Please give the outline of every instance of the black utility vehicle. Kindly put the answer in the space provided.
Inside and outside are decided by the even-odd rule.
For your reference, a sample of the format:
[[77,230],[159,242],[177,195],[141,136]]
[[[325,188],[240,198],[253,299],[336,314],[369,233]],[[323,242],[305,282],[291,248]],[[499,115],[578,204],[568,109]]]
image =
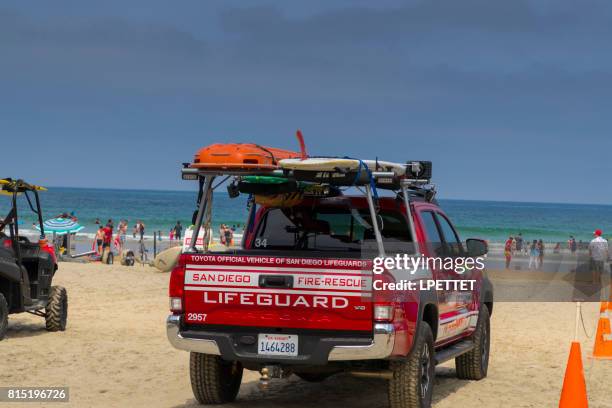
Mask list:
[[[4,338],[7,330],[9,314],[26,312],[45,318],[47,331],[62,331],[66,329],[68,302],[66,289],[60,286],[52,286],[52,279],[58,267],[54,250],[45,237],[41,207],[38,193],[46,188],[29,184],[22,180],[0,179],[0,195],[7,196],[10,200],[10,209],[6,217],[0,219],[0,340]],[[27,237],[19,235],[18,201],[23,198],[30,210],[36,214],[40,231],[39,242],[31,242]]]

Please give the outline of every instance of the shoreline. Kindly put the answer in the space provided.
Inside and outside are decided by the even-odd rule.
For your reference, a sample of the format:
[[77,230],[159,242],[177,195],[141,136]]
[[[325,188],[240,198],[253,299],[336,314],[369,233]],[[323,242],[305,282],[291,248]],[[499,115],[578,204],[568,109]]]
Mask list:
[[[580,248],[574,254],[563,244],[558,252],[554,252],[553,246],[557,243],[545,242],[544,272],[557,272],[561,270],[569,271],[573,268],[579,268],[581,264],[588,262],[588,251],[584,248]],[[505,262],[504,251],[504,242],[489,242],[489,251],[486,256],[487,268],[502,269]],[[94,243],[94,236],[86,233],[77,233],[72,239],[72,254],[80,254],[92,250]],[[509,270],[528,270],[529,253],[524,251],[515,251],[512,256],[511,266]],[[155,244],[158,253],[170,247],[182,245],[182,241],[172,240],[162,236],[162,240],[158,239]],[[129,233],[126,237],[126,247],[136,252],[140,251],[140,240]],[[148,253],[152,253],[154,245],[153,235],[145,234],[143,242]],[[26,236],[32,239],[37,239],[39,235],[37,230],[20,230],[22,235]],[[218,235],[213,231],[213,244],[216,250],[227,250],[225,247],[220,247]],[[235,245],[228,250],[238,249],[243,233],[234,233]],[[47,239],[51,240],[53,234],[48,234]],[[112,249],[116,250],[114,244]]]
[[[81,242],[95,239],[95,233],[87,232],[78,232],[76,236],[78,242]],[[20,228],[20,234],[29,237],[39,237],[39,231],[32,229]],[[504,248],[505,240],[486,240],[490,248]],[[561,250],[567,250],[567,239],[560,241],[543,241],[546,246],[555,245],[559,242],[561,245]],[[133,236],[133,235],[129,233],[125,236],[127,240],[138,242],[139,238]],[[161,241],[169,241],[167,232],[162,231],[162,237]],[[242,232],[234,232],[234,238],[242,239]],[[145,240],[153,240],[153,234],[145,234],[144,236]],[[589,241],[582,240],[582,245],[588,245]],[[52,235],[52,233],[46,233],[48,240]],[[217,235],[213,230],[213,238]],[[527,245],[531,242],[524,241]],[[154,232],[158,232],[156,229]]]

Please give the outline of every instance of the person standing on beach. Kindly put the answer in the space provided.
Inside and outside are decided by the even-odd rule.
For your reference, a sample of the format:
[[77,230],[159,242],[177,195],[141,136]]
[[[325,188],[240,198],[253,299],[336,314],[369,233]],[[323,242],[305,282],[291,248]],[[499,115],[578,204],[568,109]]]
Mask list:
[[532,270],[532,265],[535,266],[535,270],[539,268],[538,262],[539,264],[539,253],[538,244],[537,240],[533,240],[529,248],[530,251],[529,254],[530,255],[529,260],[528,268]]
[[[599,228],[594,231],[594,239],[589,244],[589,251],[591,268],[593,275],[592,277],[593,283],[600,283],[601,275],[604,270],[604,266],[609,257],[609,245],[606,239],[602,238],[602,232]],[[611,291],[612,289],[612,281],[611,283]]]
[[225,239],[225,246],[229,248],[232,245],[233,235],[232,229],[226,226],[224,231]]
[[142,242],[144,238],[145,230],[145,224],[141,221],[138,222],[139,227],[139,231],[140,241]]
[[96,237],[97,250],[98,254],[102,254],[103,245],[104,239],[105,234],[103,226],[99,226],[99,228],[97,232],[96,233]]
[[180,221],[177,221],[177,222],[174,228],[174,233],[175,239],[180,241],[182,236],[182,230],[183,228]]
[[224,245],[225,245],[225,228],[226,230],[225,224],[221,224],[220,228],[219,229],[219,235],[220,243]]
[[504,248],[504,254],[506,262],[505,264],[505,268],[508,269],[510,268],[510,265],[512,257],[512,249],[514,241],[513,237],[511,235],[506,242]]
[[110,252],[112,239],[113,231],[113,226],[111,220],[109,220],[109,222],[103,229],[104,235],[101,256],[107,248]]
[[520,255],[522,252],[523,246],[523,242],[522,233],[519,233],[515,240],[516,242],[516,250]]
[[542,239],[541,238],[538,242],[538,252],[539,250],[538,257],[539,260],[538,265],[538,269],[542,269],[543,267],[543,261],[545,249],[545,246]]
[[119,240],[121,248],[125,248],[126,239],[128,224],[127,220],[121,220],[119,224],[118,229]]
[[570,236],[568,242],[568,248],[573,256],[573,254],[575,254],[577,247],[576,241],[574,237],[572,236]]

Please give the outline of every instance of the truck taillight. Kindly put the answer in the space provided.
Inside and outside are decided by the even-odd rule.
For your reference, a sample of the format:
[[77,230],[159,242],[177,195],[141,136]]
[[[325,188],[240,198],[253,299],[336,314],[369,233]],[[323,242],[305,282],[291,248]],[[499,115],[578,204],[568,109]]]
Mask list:
[[182,312],[183,309],[182,304],[182,298],[178,297],[170,297],[170,303],[169,301],[170,310],[173,312]]
[[185,269],[181,264],[172,270],[170,277],[169,288],[170,306],[170,310],[174,313],[179,313],[183,311],[184,282],[185,273]]
[[393,275],[387,270],[381,274],[375,275],[373,279],[377,280],[379,282],[374,282],[374,298],[373,313],[375,322],[392,322],[394,318],[395,305],[394,300],[396,297],[396,292],[387,289],[389,284],[395,282]]
[[394,316],[394,305],[374,305],[374,320],[378,322],[389,322],[393,320]]

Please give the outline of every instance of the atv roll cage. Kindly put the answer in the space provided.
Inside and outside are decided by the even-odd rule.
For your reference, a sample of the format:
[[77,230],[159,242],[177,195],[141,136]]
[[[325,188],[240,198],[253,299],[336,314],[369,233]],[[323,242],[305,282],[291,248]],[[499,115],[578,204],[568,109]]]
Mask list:
[[[364,194],[367,200],[379,256],[386,256],[381,232],[378,223],[378,207],[376,189],[384,189],[394,191],[397,197],[403,199],[405,204],[407,220],[412,237],[416,237],[414,222],[411,212],[410,201],[417,196],[428,201],[433,201],[435,197],[435,186],[431,184],[431,162],[415,161],[406,163],[406,174],[400,177],[393,172],[367,171],[368,179],[358,182],[344,185],[344,187],[355,187]],[[197,204],[197,213],[194,220],[194,227],[190,245],[186,252],[197,253],[197,240],[202,226],[204,225],[203,252],[208,252],[208,243],[210,238],[213,194],[213,190],[231,177],[238,179],[243,176],[254,175],[260,175],[286,177],[292,178],[292,172],[285,170],[275,170],[271,172],[251,171],[242,169],[236,170],[207,170],[190,167],[190,163],[184,163],[181,171],[182,179],[198,181],[199,185]],[[414,239],[414,252],[420,254],[417,240]],[[213,186],[214,179],[218,177],[225,177],[222,181]],[[251,212],[254,207],[251,202]]]
[[[11,208],[6,216],[0,223],[0,232],[8,225],[11,240],[15,242],[19,241],[18,210],[17,197],[22,194],[24,195],[31,211],[36,214],[40,230],[39,243],[46,243],[40,200],[38,191],[46,191],[46,188],[40,186],[29,184],[22,180],[14,180],[10,178],[0,179],[0,194],[11,196]],[[19,249],[19,245],[14,245],[17,257],[21,261],[21,255]],[[30,194],[33,194],[33,201]]]

